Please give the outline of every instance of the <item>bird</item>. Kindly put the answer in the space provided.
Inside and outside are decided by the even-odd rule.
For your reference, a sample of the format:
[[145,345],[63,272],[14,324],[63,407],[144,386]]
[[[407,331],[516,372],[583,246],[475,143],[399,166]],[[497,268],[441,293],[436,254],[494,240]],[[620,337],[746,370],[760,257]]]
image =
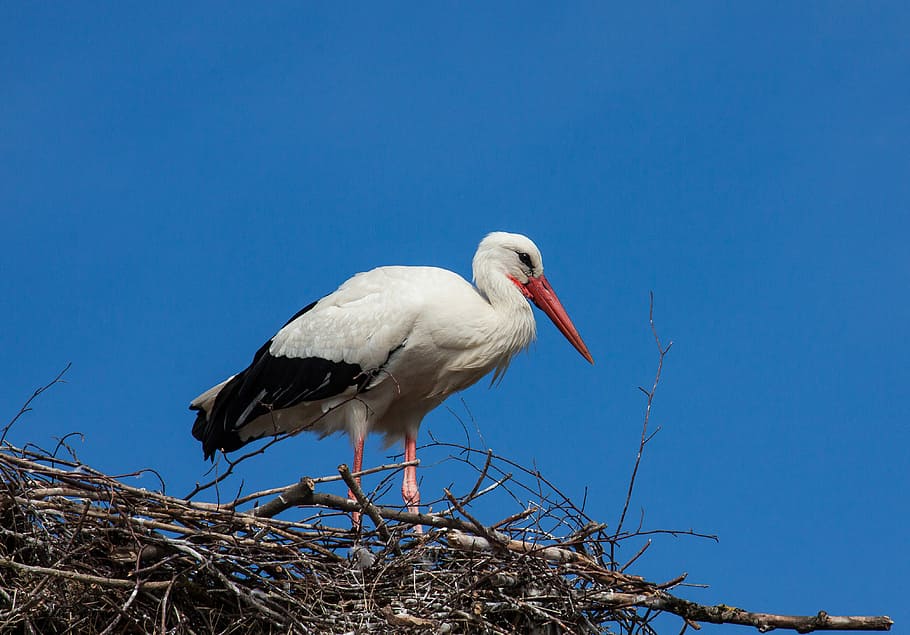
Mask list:
[[[354,447],[353,473],[362,471],[364,441],[369,433],[383,434],[387,445],[404,439],[404,462],[416,461],[416,442],[422,419],[452,394],[464,390],[492,372],[492,384],[499,382],[514,356],[527,348],[536,337],[536,323],[530,302],[540,308],[581,355],[593,365],[592,356],[544,274],[541,252],[531,239],[518,233],[492,232],[481,240],[472,261],[474,285],[450,270],[426,266],[384,266],[354,275],[335,291],[302,308],[257,351],[248,367],[197,396],[189,406],[197,414],[191,433],[202,445],[204,458],[214,460],[215,453],[234,451],[256,439],[307,430],[323,436],[346,432]],[[420,496],[414,463],[405,467],[401,495],[409,511],[419,513]]]

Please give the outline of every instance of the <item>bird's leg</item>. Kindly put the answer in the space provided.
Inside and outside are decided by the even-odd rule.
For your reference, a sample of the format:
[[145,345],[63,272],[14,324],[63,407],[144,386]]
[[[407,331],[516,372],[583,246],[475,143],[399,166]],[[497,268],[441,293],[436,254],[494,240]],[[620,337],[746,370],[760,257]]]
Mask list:
[[[365,438],[363,435],[360,435],[355,443],[353,465],[353,473],[359,473],[362,469],[363,451]],[[355,529],[359,528],[361,523],[361,516],[360,512],[354,511],[352,514],[352,521]],[[356,499],[353,493],[349,488],[348,495],[348,499],[351,500],[357,500]],[[354,477],[359,485],[361,481],[360,476]]]
[[[408,509],[412,513],[419,513],[420,495],[417,482],[415,465],[409,465],[404,468],[404,475],[402,487],[402,494],[403,500]],[[406,435],[405,440],[405,462],[416,460],[416,436]],[[422,525],[416,525],[414,530],[418,533],[422,533]]]

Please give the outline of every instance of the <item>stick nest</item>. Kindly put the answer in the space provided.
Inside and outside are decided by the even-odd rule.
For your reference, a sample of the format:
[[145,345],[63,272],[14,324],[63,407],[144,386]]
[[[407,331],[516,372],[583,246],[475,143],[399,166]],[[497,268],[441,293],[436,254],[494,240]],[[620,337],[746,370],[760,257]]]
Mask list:
[[[604,554],[605,527],[585,521],[571,504],[532,506],[493,526],[483,526],[467,513],[469,502],[508,481],[504,478],[458,499],[446,491],[449,506],[441,513],[410,518],[403,510],[365,505],[328,494],[314,494],[314,479],[306,479],[294,488],[317,506],[306,519],[291,521],[259,516],[254,496],[245,498],[244,505],[193,502],[132,486],[71,459],[4,444],[0,456],[0,630],[45,633],[69,631],[105,633],[244,633],[248,632],[315,633],[410,632],[468,633],[561,632],[596,633],[645,627],[649,618],[630,608],[629,595],[657,595],[661,587],[615,571]],[[353,531],[347,511],[364,510],[363,530]],[[565,530],[562,539],[542,530],[542,518]],[[488,474],[493,457],[489,453],[478,486]],[[414,531],[417,519],[425,525],[423,534]]]

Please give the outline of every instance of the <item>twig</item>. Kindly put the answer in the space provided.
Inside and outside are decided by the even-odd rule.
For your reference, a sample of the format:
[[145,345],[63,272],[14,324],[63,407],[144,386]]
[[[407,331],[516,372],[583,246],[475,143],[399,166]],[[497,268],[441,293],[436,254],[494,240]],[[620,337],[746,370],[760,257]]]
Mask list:
[[[352,477],[357,478],[385,471],[399,470],[411,466],[417,466],[421,464],[419,458],[414,460],[382,465],[362,470],[358,472],[351,472]],[[330,475],[312,479],[317,484],[343,480],[342,475]]]
[[26,413],[32,410],[31,405],[34,400],[44,392],[56,384],[66,382],[62,378],[72,365],[70,361],[56,376],[54,379],[45,385],[35,390],[33,394],[27,399],[18,412],[6,426],[2,430],[2,434],[0,434],[0,446],[4,443],[8,433],[17,420]]
[[474,485],[467,495],[463,499],[466,503],[471,501],[477,493],[480,487],[487,476],[493,457],[493,450],[488,448],[484,465],[480,472]]
[[124,604],[120,608],[119,613],[111,623],[102,631],[100,635],[107,635],[112,632],[115,627],[119,624],[128,610],[135,600],[141,588],[141,582],[137,580],[131,593]]
[[651,545],[652,541],[648,539],[635,555],[623,565],[616,570],[623,572],[643,555],[646,551]]
[[0,566],[30,573],[63,578],[111,587],[132,588],[138,584],[142,587],[149,590],[161,588],[165,588],[169,583],[152,581],[145,582],[132,580],[112,578],[79,573],[67,570],[28,565],[5,558],[0,558]]
[[183,499],[189,501],[199,493],[219,484],[232,474],[236,466],[242,462],[255,456],[263,454],[268,448],[286,438],[293,436],[289,433],[284,433],[273,436],[269,441],[258,448],[241,456],[234,460],[229,460],[226,455],[222,454],[229,467],[225,472],[208,482],[203,484],[197,483],[195,487]]
[[[268,496],[272,496],[279,494],[297,486],[297,483],[260,491],[236,499],[230,503],[224,504],[226,508],[233,509],[251,501]],[[398,470],[408,466],[419,465],[420,459],[415,460],[398,463],[386,464],[351,473],[353,477],[357,478],[385,471],[389,471]],[[330,475],[311,479],[314,485],[317,484],[343,480],[341,475]]]
[[754,627],[763,633],[775,629],[789,629],[804,633],[821,630],[852,630],[889,631],[894,622],[887,616],[832,616],[823,611],[813,616],[782,615],[753,612],[725,605],[708,606],[685,600],[664,592],[649,595],[641,594],[620,593],[608,591],[588,594],[580,601],[594,602],[609,607],[624,606],[640,606],[671,613],[687,620],[720,624],[734,624]]
[[649,321],[651,329],[659,354],[656,373],[650,392],[641,387],[640,389],[647,397],[646,409],[642,427],[641,438],[622,511],[614,535],[614,539],[620,535],[629,506],[642,457],[645,446],[650,439],[647,432],[653,401],[660,379],[664,360],[672,345],[672,341],[665,347],[663,347],[657,332],[653,317],[654,301],[653,290],[650,294]]
[[484,538],[491,544],[501,544],[503,541],[466,510],[462,504],[456,499],[446,487],[443,491],[445,496],[457,511],[467,518],[470,524],[473,528],[473,533],[477,533]]
[[498,529],[504,526],[512,525],[517,522],[524,519],[538,511],[539,507],[536,505],[532,505],[527,508],[519,511],[491,525],[491,529],[494,530]]
[[[314,482],[312,478],[303,476],[297,484],[284,489],[284,491],[275,498],[261,506],[254,508],[251,513],[257,517],[270,518],[294,506],[313,504]],[[228,506],[229,510],[234,507]]]
[[338,466],[338,470],[342,478],[354,495],[363,512],[365,512],[372,520],[384,542],[389,543],[391,539],[389,532],[383,519],[376,508],[369,500],[364,493],[360,485],[351,473],[346,463]]

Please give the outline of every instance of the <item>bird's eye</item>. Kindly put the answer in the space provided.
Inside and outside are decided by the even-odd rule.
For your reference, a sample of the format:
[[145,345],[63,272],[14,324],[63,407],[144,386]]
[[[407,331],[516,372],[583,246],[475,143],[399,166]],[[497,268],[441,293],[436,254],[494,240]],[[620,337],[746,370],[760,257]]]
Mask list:
[[521,263],[525,265],[529,268],[533,270],[532,262],[530,257],[528,253],[522,252],[516,252]]

